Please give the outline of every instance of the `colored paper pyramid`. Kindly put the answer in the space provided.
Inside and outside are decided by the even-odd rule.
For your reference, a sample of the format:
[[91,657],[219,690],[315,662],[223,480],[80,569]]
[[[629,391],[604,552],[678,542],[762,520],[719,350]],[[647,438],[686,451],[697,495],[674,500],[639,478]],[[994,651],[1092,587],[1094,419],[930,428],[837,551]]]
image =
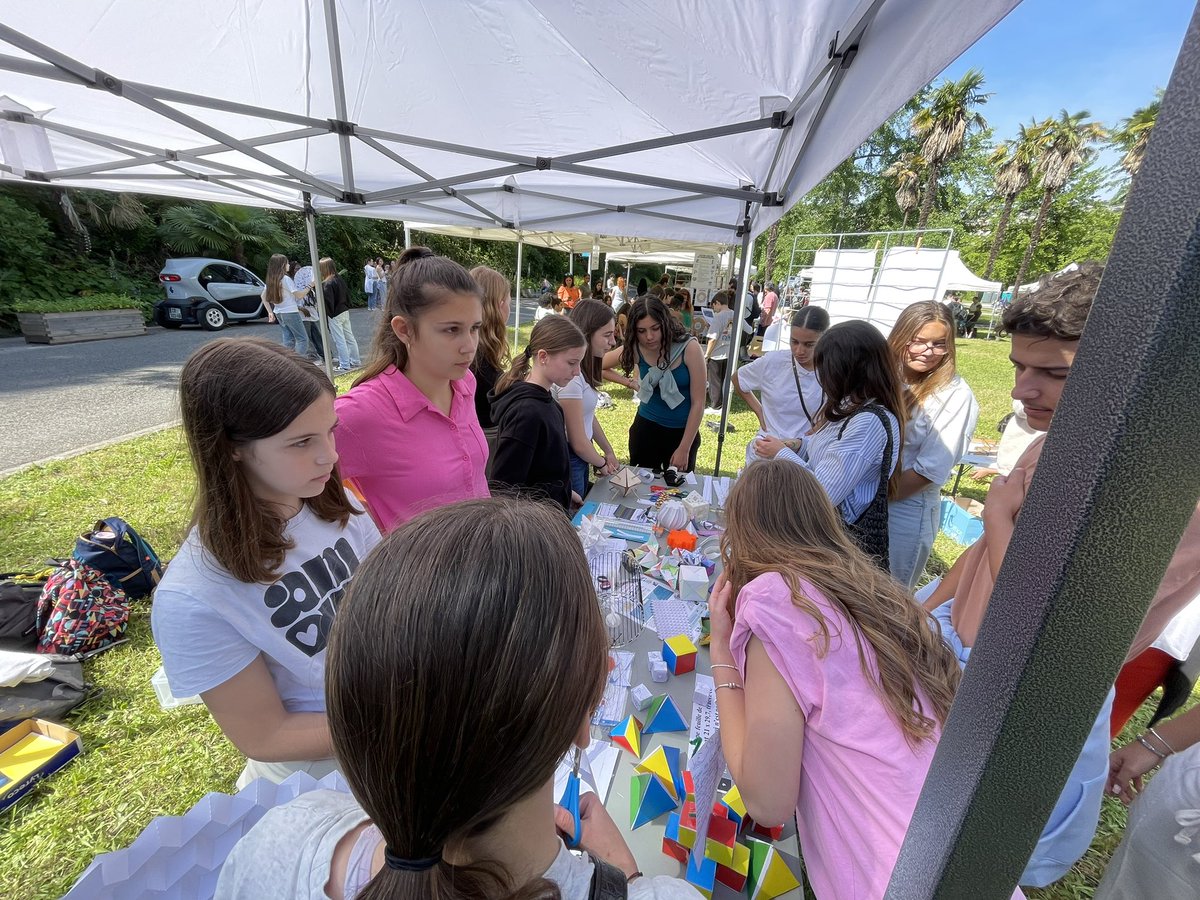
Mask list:
[[728,866],[718,864],[716,878],[719,883],[736,891],[740,892],[744,890],[748,877],[750,858],[750,849],[742,843],[735,843],[733,847],[734,856],[732,865]]
[[736,785],[734,785],[725,794],[720,802],[726,811],[726,817],[740,825],[747,814],[746,809]]
[[646,712],[646,718],[642,733],[647,734],[688,730],[688,725],[674,700],[667,694],[655,696]]
[[694,851],[689,855],[687,868],[685,874],[685,879],[702,894],[707,898],[711,898],[715,885],[717,866],[716,862]]
[[632,829],[636,829],[677,807],[677,803],[670,795],[665,785],[656,775],[644,773],[632,776],[630,795]]
[[676,676],[694,671],[697,654],[697,649],[693,642],[685,635],[676,635],[666,639],[663,643],[662,656],[670,672]]
[[635,771],[653,774],[659,777],[677,802],[683,799],[685,789],[683,775],[681,753],[679,748],[668,746],[660,746],[635,766]]
[[631,714],[613,728],[609,734],[614,743],[631,753],[636,757],[640,757],[640,742],[643,729],[642,722]]
[[734,846],[736,842],[737,825],[728,819],[713,815],[709,820],[704,851],[705,856],[724,866],[732,866],[734,862]]
[[769,900],[800,887],[800,882],[786,858],[778,849],[768,843],[753,839],[749,842],[750,855],[747,888],[751,900]]

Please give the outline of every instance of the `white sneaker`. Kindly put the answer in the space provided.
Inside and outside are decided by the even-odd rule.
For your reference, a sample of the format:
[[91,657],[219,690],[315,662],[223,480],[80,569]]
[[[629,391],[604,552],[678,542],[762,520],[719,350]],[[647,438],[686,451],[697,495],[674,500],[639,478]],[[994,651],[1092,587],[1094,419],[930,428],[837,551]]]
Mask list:
[[720,408],[714,407],[709,407],[705,409],[704,414],[707,416],[719,416],[722,411]]

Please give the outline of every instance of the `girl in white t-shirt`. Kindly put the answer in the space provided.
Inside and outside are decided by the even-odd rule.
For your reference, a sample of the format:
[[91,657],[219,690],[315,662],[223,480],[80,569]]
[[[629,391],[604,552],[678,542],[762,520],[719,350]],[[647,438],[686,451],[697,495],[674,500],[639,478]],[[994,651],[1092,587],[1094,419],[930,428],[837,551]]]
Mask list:
[[[773,350],[739,368],[733,375],[733,386],[759,420],[760,429],[755,437],[775,435],[785,440],[799,439],[812,430],[817,412],[824,402],[824,393],[816,376],[813,351],[820,336],[829,326],[829,314],[820,307],[807,306],[795,312],[790,321],[789,349]],[[756,460],[753,438],[746,449],[746,465]]]
[[978,420],[979,406],[968,384],[956,373],[955,322],[946,305],[933,301],[920,301],[903,309],[889,337],[889,346],[899,366],[899,376],[907,388],[909,420],[904,433],[901,474],[889,504],[888,519],[890,571],[893,577],[913,590],[924,571],[940,522],[940,489],[967,450]]
[[573,818],[555,806],[554,772],[573,744],[587,747],[591,714],[604,692],[608,666],[608,635],[594,596],[593,580],[577,536],[565,516],[547,504],[495,498],[460,502],[423,513],[392,532],[360,569],[331,640],[326,678],[330,723],[338,759],[354,796],[334,791],[313,791],[267,813],[235,847],[223,867],[215,894],[222,900],[285,896],[351,898],[359,895],[457,900],[560,896],[566,900],[587,900],[593,879],[610,878],[634,900],[699,900],[697,891],[681,879],[645,877],[613,821],[593,792],[581,797],[579,842],[587,855],[578,858],[567,850],[558,830],[575,832]]
[[603,476],[615,473],[621,465],[595,413],[598,402],[598,389],[602,380],[602,362],[604,354],[615,346],[615,316],[611,308],[597,300],[582,300],[569,312],[568,317],[584,334],[589,351],[581,362],[580,372],[564,387],[555,390],[556,397],[563,411],[567,430],[572,491],[584,498],[590,486],[589,469],[597,468]]
[[289,262],[286,256],[274,253],[269,260],[265,287],[262,297],[268,313],[268,322],[278,322],[282,330],[283,344],[287,349],[293,349],[302,356],[307,356],[309,349],[308,336],[298,304],[306,295],[307,291],[297,290],[289,272]]
[[279,781],[299,769],[318,777],[334,768],[323,687],[325,648],[331,625],[352,574],[380,538],[376,527],[342,488],[334,445],[334,388],[324,373],[294,353],[269,341],[225,338],[208,343],[189,357],[181,376],[182,421],[197,479],[193,525],[157,589],[151,622],[171,690],[177,697],[200,695],[223,732],[249,760],[239,785],[261,776]]

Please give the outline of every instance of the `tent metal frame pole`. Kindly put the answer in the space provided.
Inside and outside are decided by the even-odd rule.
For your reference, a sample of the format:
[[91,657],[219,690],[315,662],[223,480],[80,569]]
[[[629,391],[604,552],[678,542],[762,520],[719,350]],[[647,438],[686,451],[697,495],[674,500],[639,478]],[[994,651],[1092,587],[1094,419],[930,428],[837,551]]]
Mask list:
[[[325,16],[327,44],[330,65],[331,85],[336,116],[340,122],[346,122],[348,118],[344,78],[336,6],[335,0],[324,0],[323,4]],[[339,129],[337,133],[342,170],[342,176],[345,190],[350,193],[355,193],[353,166],[353,159],[350,135],[347,130]]]
[[412,245],[411,229],[407,223],[403,223],[403,229],[405,249],[410,249]]
[[[624,207],[624,213],[632,213],[652,218],[688,223],[730,231],[736,231],[737,227],[726,223],[704,220],[645,210],[634,210],[629,207]],[[607,207],[603,209],[597,209],[584,212],[577,211],[555,215],[525,220],[523,224],[530,227],[547,224],[558,221],[591,217],[611,212],[623,212],[615,207]]]
[[[1200,404],[1179,401],[1200,393],[1200,356],[1195,352],[1200,316],[1200,183],[1193,174],[1200,169],[1200,14],[1191,18],[1142,165],[1132,184],[1090,315],[960,687],[935,752],[885,896],[891,900],[1007,899],[1024,867],[1140,624],[1200,496]],[[1129,328],[1130,309],[1137,307],[1137,328]]]
[[733,323],[726,369],[722,383],[722,402],[713,475],[720,478],[722,456],[731,401],[732,380],[740,358],[742,333],[745,311],[745,299],[749,286],[748,281],[750,261],[751,237],[751,221],[748,214],[743,224],[744,230],[741,251],[742,256]]
[[[357,134],[359,140],[376,151],[407,169],[417,176],[426,180],[432,180],[432,175],[373,138]],[[439,194],[455,198],[464,204],[488,217],[494,224],[504,226],[504,220],[480,204],[463,195],[470,189],[459,191],[446,187],[438,191],[432,190],[428,192],[431,197]],[[478,192],[492,192],[492,189],[482,189]]]
[[375,128],[356,126],[355,133],[359,136],[364,135],[386,141],[474,157],[518,164],[524,168],[537,168],[537,157],[483,148],[398,133]]
[[[123,81],[124,85],[132,86],[159,100],[271,120],[286,123],[329,130],[331,125],[327,120],[201,95],[136,81]],[[78,76],[58,68],[51,64],[0,53],[0,70],[68,83],[79,82]]]
[[[328,378],[333,381],[332,351],[330,341],[327,314],[323,290],[323,282],[320,271],[315,225],[315,212],[311,203],[311,195],[307,193],[303,195],[305,207],[304,212],[306,232],[314,278],[314,285],[318,318],[318,328],[322,342],[324,369]],[[343,367],[346,361],[338,360]]]
[[396,200],[434,188],[453,187],[459,184],[468,184],[472,182],[518,174],[529,171],[531,167],[523,165],[509,165],[501,167],[437,179],[416,184],[365,193],[363,199],[368,202],[380,200]]
[[[404,205],[430,210],[444,214],[448,212],[445,208],[436,206],[426,202],[409,199],[398,201]],[[452,214],[459,218],[480,223],[487,226],[493,226],[498,223],[492,218],[479,216],[458,212]]]
[[555,168],[560,163],[575,163],[595,160],[700,141],[772,128],[785,128],[780,119],[769,116],[756,119],[682,133],[563,155],[555,158]]
[[290,175],[313,192],[338,197],[343,192],[329,183],[311,176],[204,122],[171,107],[131,84],[122,82],[112,76],[84,64],[0,23],[0,39],[59,68],[87,86],[105,90],[207,137],[281,172]]
[[564,163],[556,159],[549,159],[549,168],[556,171],[596,178],[699,193],[706,196],[723,197],[740,201],[762,202],[766,197],[765,193],[751,188],[727,186],[683,181],[622,171],[602,169],[570,163]]
[[516,273],[514,287],[514,318],[512,351],[516,354],[519,337],[520,323],[520,308],[521,300],[520,285],[524,240],[522,232],[518,232],[516,267]]

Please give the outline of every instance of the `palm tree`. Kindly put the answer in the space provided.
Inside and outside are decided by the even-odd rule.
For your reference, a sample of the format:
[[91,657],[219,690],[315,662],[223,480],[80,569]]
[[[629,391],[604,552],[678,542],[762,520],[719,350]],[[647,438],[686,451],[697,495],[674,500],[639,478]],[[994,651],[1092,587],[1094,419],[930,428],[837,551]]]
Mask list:
[[173,250],[188,254],[206,253],[227,258],[242,265],[246,265],[246,251],[252,249],[275,251],[287,243],[287,237],[275,221],[264,210],[226,204],[197,204],[171,207],[163,213],[159,230],[166,244]]
[[883,172],[884,176],[893,178],[897,181],[896,201],[903,214],[902,229],[906,229],[909,216],[918,203],[918,187],[922,162],[921,158],[914,154],[905,152]]
[[1039,125],[1037,172],[1040,176],[1043,196],[1029,242],[1013,284],[1014,296],[1028,270],[1030,262],[1038,244],[1045,219],[1054,198],[1062,189],[1076,170],[1091,159],[1095,153],[1092,144],[1108,136],[1102,125],[1090,119],[1090,112],[1083,110],[1070,115],[1064,108],[1057,119],[1048,119]]
[[984,127],[987,121],[973,108],[985,103],[990,95],[980,90],[984,82],[984,73],[971,68],[957,81],[945,82],[931,93],[929,104],[914,115],[911,126],[912,133],[922,139],[920,154],[929,168],[917,226],[918,230],[925,227],[936,194],[938,178],[944,164],[958,154],[970,129]]
[[1150,134],[1155,124],[1160,108],[1163,91],[1159,88],[1156,98],[1146,106],[1135,110],[1131,116],[1122,120],[1113,133],[1113,140],[1124,153],[1120,165],[1132,176],[1136,175],[1142,163]]
[[994,176],[997,192],[1004,197],[1004,207],[996,229],[991,249],[985,269],[984,278],[990,278],[996,261],[1016,198],[1031,182],[1038,156],[1039,125],[1035,122],[1028,126],[1020,125],[1017,139],[1004,142],[995,148],[989,159],[990,164],[995,167]]

